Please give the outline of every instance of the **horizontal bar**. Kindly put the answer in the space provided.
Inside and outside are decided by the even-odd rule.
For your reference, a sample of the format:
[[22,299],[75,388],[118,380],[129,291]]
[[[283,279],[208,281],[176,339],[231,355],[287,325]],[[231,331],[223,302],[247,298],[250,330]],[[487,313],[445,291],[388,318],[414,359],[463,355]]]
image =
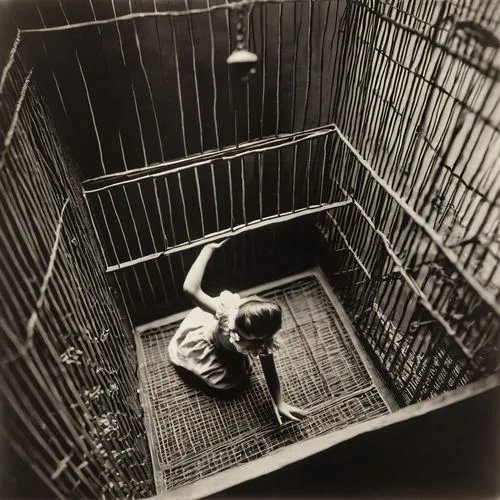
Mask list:
[[[149,165],[143,167],[128,169],[125,171],[116,172],[102,175],[82,181],[83,186],[92,185],[101,181],[111,180],[117,178],[128,178],[146,172],[155,171],[159,169],[163,170],[168,167],[193,162],[194,160],[203,161],[216,158],[222,154],[237,149],[243,145],[251,143],[240,143],[237,147],[233,145],[219,150],[213,150],[167,161]],[[264,143],[270,140],[270,138],[266,138],[252,141],[252,144]]]
[[21,110],[32,75],[33,71],[33,68],[31,68],[26,77],[23,83],[20,93],[19,99],[17,100],[12,119],[6,134],[4,141],[4,147],[1,153],[0,162],[0,171],[4,166],[5,158],[14,135],[17,125],[19,118],[19,114]]
[[[21,33],[28,33],[45,32],[62,31],[75,29],[92,26],[96,26],[124,21],[154,17],[160,17],[167,16],[176,17],[180,16],[207,13],[218,10],[227,10],[238,9],[245,6],[251,6],[255,4],[267,4],[271,3],[276,4],[293,3],[300,2],[307,3],[313,0],[240,0],[235,2],[219,4],[203,8],[189,9],[181,11],[161,11],[134,13],[105,19],[76,23],[45,28],[34,28],[21,30]],[[316,3],[323,2],[328,2],[332,0],[314,0]]]
[[[244,152],[257,152],[258,147],[286,145],[289,140],[291,145],[297,142],[303,138],[314,138],[322,131],[329,131],[333,132],[337,127],[333,124],[323,126],[296,133],[286,133],[275,136],[239,144],[238,147],[233,146],[219,150],[199,154],[189,157],[165,162],[136,169],[129,170],[122,172],[104,175],[87,180],[82,183],[85,189],[85,193],[93,193],[130,182],[166,174],[180,171],[186,168],[192,168],[213,162],[218,159],[231,159],[238,156],[225,157],[224,155],[233,151]],[[100,187],[92,189],[92,185],[101,181],[111,180],[117,178],[124,178],[125,180]],[[168,167],[173,167],[179,165],[175,168],[168,169]],[[85,187],[90,185],[90,188]]]
[[15,55],[20,41],[20,31],[18,30],[12,47],[9,53],[8,59],[3,69],[2,74],[0,78],[0,95],[3,93],[3,89],[8,73],[14,62]]
[[350,200],[320,205],[313,205],[309,207],[291,212],[286,212],[279,215],[275,215],[237,226],[232,229],[224,230],[190,242],[177,245],[169,249],[151,254],[115,265],[107,267],[106,272],[110,273],[142,263],[153,260],[165,255],[168,255],[200,246],[210,242],[229,237],[249,231],[274,224],[289,221],[301,217],[349,205],[353,202]]
[[251,150],[238,152],[231,156],[226,156],[221,159],[223,160],[230,160],[244,156],[248,154],[257,153],[262,153],[290,145],[294,145],[301,142],[308,140],[314,139],[318,137],[322,137],[331,133],[335,133],[335,129],[336,128],[332,127],[324,131],[320,131],[310,134],[306,136],[297,137],[293,137],[291,141],[280,144],[272,145],[258,149]]
[[335,218],[333,217],[331,213],[326,213],[327,216],[331,221],[337,230],[341,237],[344,243],[368,279],[372,280],[372,278],[369,272],[350,244],[345,233],[341,230],[339,225]]
[[85,190],[84,191],[85,194],[91,194],[104,191],[107,191],[113,188],[122,186],[127,184],[136,183],[142,180],[160,177],[175,174],[185,170],[193,169],[200,166],[213,164],[213,160],[205,160],[193,163],[168,170],[153,173],[149,173],[145,175],[138,177],[117,182],[104,186],[97,188]]
[[455,331],[448,322],[432,305],[424,293],[414,279],[409,276],[402,261],[398,257],[393,248],[392,244],[384,233],[378,229],[373,221],[358,202],[354,200],[352,205],[356,208],[373,230],[381,239],[388,255],[396,266],[396,272],[399,273],[415,295],[419,298],[422,305],[429,313],[443,328],[448,336],[451,337],[463,353],[469,360],[474,361],[474,354],[469,350],[457,336]]

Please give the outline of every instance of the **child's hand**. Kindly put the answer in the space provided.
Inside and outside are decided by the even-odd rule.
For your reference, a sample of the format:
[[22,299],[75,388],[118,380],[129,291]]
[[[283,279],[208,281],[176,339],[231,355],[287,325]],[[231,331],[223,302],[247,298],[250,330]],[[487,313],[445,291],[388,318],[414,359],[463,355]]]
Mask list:
[[227,242],[229,238],[225,238],[225,239],[219,242],[213,242],[206,245],[205,248],[209,248],[214,250],[217,249],[218,249]]
[[290,420],[296,421],[300,421],[309,413],[305,410],[300,409],[282,401],[277,406],[278,413],[282,416]]

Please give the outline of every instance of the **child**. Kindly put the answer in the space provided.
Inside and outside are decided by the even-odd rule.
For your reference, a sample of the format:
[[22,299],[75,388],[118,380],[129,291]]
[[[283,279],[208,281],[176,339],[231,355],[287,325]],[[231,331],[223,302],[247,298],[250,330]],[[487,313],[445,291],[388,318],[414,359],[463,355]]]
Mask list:
[[226,240],[220,243],[212,243],[205,246],[193,264],[185,280],[183,289],[198,307],[191,311],[184,320],[169,344],[169,352],[170,360],[179,372],[210,392],[224,397],[244,387],[252,370],[252,357],[259,357],[266,381],[274,403],[274,409],[279,422],[282,416],[295,421],[302,419],[306,414],[304,410],[291,406],[282,400],[280,385],[274,362],[273,353],[278,347],[275,336],[281,325],[281,309],[279,305],[256,297],[242,298],[236,294],[224,290],[217,299],[202,292],[201,283],[206,266],[214,250],[219,248]]

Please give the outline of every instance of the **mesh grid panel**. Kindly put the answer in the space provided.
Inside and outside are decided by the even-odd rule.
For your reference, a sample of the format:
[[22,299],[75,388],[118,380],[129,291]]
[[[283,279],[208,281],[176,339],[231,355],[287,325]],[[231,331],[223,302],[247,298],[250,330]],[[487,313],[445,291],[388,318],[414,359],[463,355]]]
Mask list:
[[283,309],[282,348],[275,356],[285,401],[310,410],[310,415],[300,423],[289,422],[277,427],[270,399],[260,367],[256,364],[249,387],[232,400],[221,400],[207,396],[183,382],[169,363],[167,347],[180,322],[173,323],[145,331],[140,335],[144,357],[140,362],[143,392],[149,403],[150,419],[153,423],[153,449],[160,468],[158,491],[184,485],[231,467],[263,456],[281,447],[387,413],[388,409],[378,392],[356,351],[345,326],[315,275],[309,276],[259,294],[279,303]]

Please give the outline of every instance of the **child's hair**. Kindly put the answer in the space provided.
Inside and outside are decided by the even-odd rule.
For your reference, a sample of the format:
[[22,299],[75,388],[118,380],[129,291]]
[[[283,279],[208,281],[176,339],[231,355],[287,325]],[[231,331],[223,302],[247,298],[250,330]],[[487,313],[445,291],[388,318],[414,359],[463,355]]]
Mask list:
[[248,301],[240,305],[235,320],[235,324],[242,333],[246,334],[250,334],[259,338],[265,339],[273,335],[281,328],[282,318],[282,309],[278,304],[266,301],[256,298]]

